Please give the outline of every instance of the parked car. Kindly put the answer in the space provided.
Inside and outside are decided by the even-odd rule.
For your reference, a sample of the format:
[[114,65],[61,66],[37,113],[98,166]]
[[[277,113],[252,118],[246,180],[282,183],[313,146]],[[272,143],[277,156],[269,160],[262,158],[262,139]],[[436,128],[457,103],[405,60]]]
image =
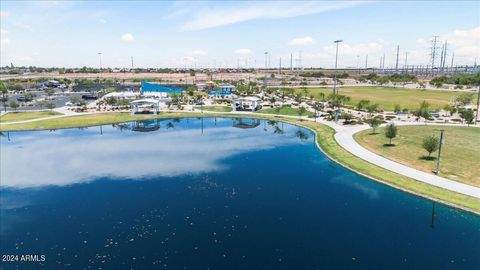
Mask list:
[[87,100],[94,100],[98,99],[98,97],[91,94],[84,94],[86,95],[82,95],[81,98]]
[[25,102],[26,100],[25,96],[18,96],[17,99],[17,101],[21,102]]

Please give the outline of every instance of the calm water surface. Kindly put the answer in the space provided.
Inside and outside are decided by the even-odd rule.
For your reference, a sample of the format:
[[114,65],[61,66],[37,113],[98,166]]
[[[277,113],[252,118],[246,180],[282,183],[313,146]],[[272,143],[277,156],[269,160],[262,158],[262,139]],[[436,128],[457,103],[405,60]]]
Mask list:
[[212,118],[204,119],[191,118],[141,122],[67,130],[4,133],[1,138],[0,249],[2,254],[22,254],[45,255],[45,262],[0,262],[2,269],[184,269],[480,269],[480,218],[373,182],[344,169],[327,159],[315,146],[313,132],[287,124],[247,119]]

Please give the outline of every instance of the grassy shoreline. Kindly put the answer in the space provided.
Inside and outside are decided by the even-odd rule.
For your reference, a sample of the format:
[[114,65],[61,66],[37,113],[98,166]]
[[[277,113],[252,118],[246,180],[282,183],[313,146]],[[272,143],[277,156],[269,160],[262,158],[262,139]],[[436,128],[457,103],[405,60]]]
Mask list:
[[187,112],[169,112],[156,115],[131,115],[128,113],[106,113],[64,117],[19,124],[4,125],[0,125],[0,131],[42,130],[92,126],[138,120],[159,118],[202,117],[243,117],[282,121],[312,130],[316,136],[316,143],[319,149],[324,153],[332,160],[344,167],[368,178],[407,192],[457,208],[480,215],[480,199],[461,194],[436,187],[427,184],[387,170],[366,161],[355,156],[337,144],[334,138],[335,131],[330,127],[313,122],[284,117],[249,114],[193,113]]
[[30,120],[47,117],[63,115],[64,114],[57,112],[48,110],[45,110],[41,111],[36,111],[14,112],[8,112],[0,117],[0,123],[4,123],[20,121]]

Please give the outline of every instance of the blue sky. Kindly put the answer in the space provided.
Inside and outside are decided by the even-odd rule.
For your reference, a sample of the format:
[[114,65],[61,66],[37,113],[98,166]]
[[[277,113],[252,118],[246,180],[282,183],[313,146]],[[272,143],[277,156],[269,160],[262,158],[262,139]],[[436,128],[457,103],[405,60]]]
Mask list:
[[345,2],[335,1],[321,2],[289,1],[273,2],[205,2],[91,1],[85,2],[47,1],[27,2],[1,1],[1,31],[0,64],[71,67],[100,66],[98,52],[102,52],[103,67],[130,67],[132,55],[136,67],[211,67],[264,66],[264,52],[268,51],[270,55],[270,67],[277,67],[281,57],[284,66],[289,66],[290,54],[294,55],[294,65],[298,65],[298,58],[301,53],[303,67],[317,66],[330,67],[334,65],[334,53],[333,40],[344,39],[339,49],[339,67],[363,65],[368,54],[368,66],[378,66],[381,55],[386,54],[385,66],[394,66],[396,46],[400,45],[400,64],[404,64],[406,51],[408,64],[429,64],[430,40],[433,35],[438,35],[441,42],[448,40],[448,64],[455,53],[455,64],[473,64],[477,56],[480,62],[480,1],[372,2]]

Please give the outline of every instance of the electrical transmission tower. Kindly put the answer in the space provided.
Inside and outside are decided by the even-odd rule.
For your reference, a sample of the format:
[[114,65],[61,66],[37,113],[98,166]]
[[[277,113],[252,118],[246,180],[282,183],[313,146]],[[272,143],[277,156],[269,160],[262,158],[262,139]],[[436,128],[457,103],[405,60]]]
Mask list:
[[431,51],[430,55],[431,59],[431,69],[432,75],[434,75],[435,61],[438,50],[438,43],[437,45],[438,37],[440,36],[433,36],[432,43],[432,45],[430,49]]

